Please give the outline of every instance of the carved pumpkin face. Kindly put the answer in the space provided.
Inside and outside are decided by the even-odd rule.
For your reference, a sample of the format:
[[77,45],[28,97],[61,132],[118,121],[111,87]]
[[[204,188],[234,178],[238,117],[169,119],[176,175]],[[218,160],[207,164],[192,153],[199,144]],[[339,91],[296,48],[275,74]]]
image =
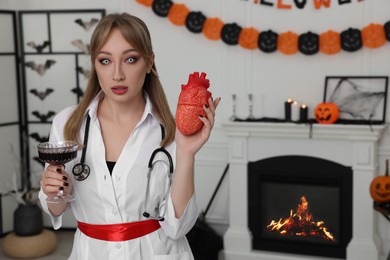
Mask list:
[[331,124],[335,123],[338,119],[339,117],[339,113],[338,106],[334,103],[320,103],[315,107],[314,111],[314,115],[317,122],[321,124]]
[[390,41],[390,21],[389,21],[385,23],[384,26],[385,34],[387,41]]
[[299,51],[304,54],[308,55],[312,55],[318,52],[319,50],[319,38],[318,34],[312,33],[313,32],[309,32],[302,34],[299,36],[298,45]]
[[270,53],[276,51],[277,47],[277,44],[278,34],[272,31],[273,30],[267,30],[269,31],[264,31],[259,34],[258,44],[258,48],[262,51],[266,53]]
[[204,23],[206,19],[206,17],[200,12],[192,12],[194,11],[190,12],[189,13],[186,19],[185,24],[186,28],[190,31],[194,33],[201,33],[203,28]]
[[370,185],[370,194],[374,201],[379,202],[389,202],[390,200],[390,176],[378,176],[373,179]]
[[169,0],[155,0],[152,5],[152,9],[154,13],[158,16],[163,17],[167,17],[168,14],[170,9],[173,4],[173,2]]
[[351,52],[359,50],[362,46],[363,45],[362,42],[361,34],[360,30],[351,28],[349,28],[341,33],[340,37],[341,39],[341,45],[342,49],[346,51]]
[[221,37],[223,41],[224,42],[229,45],[237,45],[238,43],[239,35],[242,29],[242,27],[241,27],[235,23],[230,23],[232,24],[225,24],[222,29],[222,32]]

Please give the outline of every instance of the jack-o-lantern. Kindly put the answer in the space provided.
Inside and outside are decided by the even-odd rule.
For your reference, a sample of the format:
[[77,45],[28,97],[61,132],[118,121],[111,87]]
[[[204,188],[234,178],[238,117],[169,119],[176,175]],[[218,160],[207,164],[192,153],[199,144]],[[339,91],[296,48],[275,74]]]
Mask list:
[[185,22],[185,25],[187,29],[191,32],[196,33],[201,33],[203,28],[204,22],[205,22],[207,18],[201,12],[197,11],[198,12],[192,11],[187,15]]
[[350,28],[345,30],[340,34],[341,42],[341,48],[346,51],[351,52],[353,52],[358,50],[362,47],[363,43],[362,45],[361,31],[358,29],[356,29]]
[[173,4],[174,3],[170,0],[154,0],[154,2],[152,4],[152,11],[158,16],[163,17],[167,17],[170,9]]
[[386,160],[386,171],[384,176],[378,176],[374,178],[371,182],[369,190],[370,190],[370,194],[374,201],[377,202],[383,203],[384,202],[390,202],[390,177],[388,171],[388,160]]
[[169,10],[168,14],[168,18],[174,25],[181,26],[185,25],[185,22],[186,18],[190,11],[189,10],[185,4],[180,4],[174,3]]
[[310,32],[305,33],[300,35],[298,41],[298,48],[301,53],[308,55],[312,55],[318,52],[319,50],[319,38],[318,34],[314,33]]
[[332,124],[334,123],[338,120],[339,116],[339,111],[338,107],[335,103],[329,102],[325,102],[317,105],[314,110],[314,114],[316,121],[320,124]]
[[252,50],[257,48],[259,33],[257,30],[252,27],[250,28],[243,28],[240,33],[238,41],[240,46],[246,49],[250,49]]
[[258,40],[258,48],[262,51],[266,53],[270,53],[276,51],[277,47],[277,43],[278,35],[277,33],[272,31],[273,30],[270,30],[266,31],[260,32]]
[[222,29],[221,36],[223,42],[229,45],[237,45],[238,43],[239,36],[242,29],[243,28],[235,23],[230,23],[226,24],[225,24]]
[[384,26],[385,34],[387,41],[390,41],[390,21],[389,21],[385,23]]

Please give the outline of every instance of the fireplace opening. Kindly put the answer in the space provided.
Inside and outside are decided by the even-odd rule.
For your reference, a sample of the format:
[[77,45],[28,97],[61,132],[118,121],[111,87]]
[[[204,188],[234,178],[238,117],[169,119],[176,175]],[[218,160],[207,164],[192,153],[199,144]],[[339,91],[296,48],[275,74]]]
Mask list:
[[319,158],[304,156],[279,156],[248,163],[248,211],[248,220],[249,228],[252,234],[252,249],[257,250],[263,250],[307,255],[311,255],[340,258],[345,258],[347,246],[352,237],[352,168],[334,162]]

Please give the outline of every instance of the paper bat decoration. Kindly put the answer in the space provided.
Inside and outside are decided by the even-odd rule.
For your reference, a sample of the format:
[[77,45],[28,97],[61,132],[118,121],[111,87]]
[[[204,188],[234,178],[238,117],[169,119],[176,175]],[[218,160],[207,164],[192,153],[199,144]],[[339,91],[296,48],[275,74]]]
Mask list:
[[91,18],[91,20],[89,21],[83,21],[83,20],[79,18],[80,19],[76,19],[75,22],[76,23],[82,27],[85,29],[83,30],[89,31],[94,25],[98,23],[99,20],[95,18]]
[[47,136],[42,136],[42,137],[37,133],[35,132],[29,135],[29,136],[39,143],[48,141],[49,139],[49,137]]
[[81,41],[83,40],[77,39],[75,41],[74,39],[71,43],[80,50],[84,53],[88,55],[90,54],[90,48],[89,44],[86,44]]
[[73,88],[71,91],[76,94],[78,98],[82,97],[84,93],[83,94],[83,90],[79,87],[75,87],[77,88]]
[[49,46],[50,46],[50,41],[44,41],[43,44],[39,45],[34,42],[35,41],[31,41],[26,44],[26,45],[34,49],[39,53],[42,53],[43,49]]
[[90,70],[85,69],[82,67],[78,67],[76,68],[78,72],[82,74],[85,78],[87,78],[90,72]]
[[40,118],[40,122],[48,122],[48,118],[49,119],[56,114],[54,111],[50,111],[46,113],[48,114],[40,114],[39,111],[33,111],[32,114],[38,118],[39,120]]
[[54,89],[50,88],[48,88],[44,91],[39,91],[36,89],[31,89],[30,92],[31,93],[36,96],[41,100],[44,100],[48,95],[54,91]]
[[54,60],[48,59],[50,60],[45,60],[47,61],[43,64],[37,64],[33,61],[26,62],[25,65],[25,66],[30,68],[35,71],[40,75],[43,76],[45,74],[46,70],[50,68],[50,67],[56,63],[56,61]]

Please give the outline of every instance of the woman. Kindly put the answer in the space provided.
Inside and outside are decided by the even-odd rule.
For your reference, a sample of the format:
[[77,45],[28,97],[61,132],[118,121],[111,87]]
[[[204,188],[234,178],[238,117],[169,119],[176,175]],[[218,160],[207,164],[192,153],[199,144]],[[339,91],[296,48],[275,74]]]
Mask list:
[[[185,235],[193,226],[198,215],[194,192],[194,168],[195,154],[208,141],[214,122],[215,110],[221,99],[211,100],[204,107],[207,117],[199,117],[204,124],[203,129],[191,136],[184,136],[176,129],[174,120],[157,74],[149,32],[145,24],[136,17],[125,13],[107,15],[98,24],[91,38],[91,72],[87,88],[80,104],[63,110],[54,117],[49,140],[76,140],[85,151],[85,164],[90,167],[90,174],[85,180],[79,181],[71,173],[73,166],[81,160],[80,151],[77,158],[63,167],[48,164],[41,180],[40,200],[44,209],[50,216],[55,229],[61,228],[62,215],[67,208],[71,209],[79,225],[74,238],[73,249],[69,259],[121,259],[194,259]],[[163,147],[173,157],[174,173],[170,191],[167,184],[169,165],[166,152],[158,152],[153,162],[166,162],[156,164],[152,171],[149,186],[147,180],[148,162],[154,149]],[[57,192],[61,189],[66,194],[72,193],[76,198],[72,203],[46,203],[47,197]],[[87,138],[88,144],[83,146]],[[159,220],[152,218],[160,216]]]

